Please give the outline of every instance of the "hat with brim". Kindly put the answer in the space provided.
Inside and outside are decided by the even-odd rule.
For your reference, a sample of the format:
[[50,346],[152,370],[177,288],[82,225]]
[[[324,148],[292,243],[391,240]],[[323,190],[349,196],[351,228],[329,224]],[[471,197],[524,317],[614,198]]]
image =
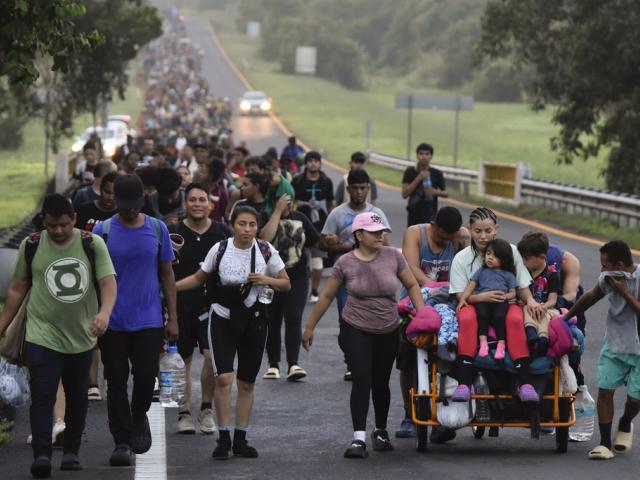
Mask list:
[[352,232],[363,230],[370,232],[374,232],[383,231],[392,232],[389,226],[385,224],[385,223],[381,216],[374,212],[366,212],[360,214],[356,216],[352,224]]
[[131,174],[117,177],[114,183],[114,187],[115,199],[118,210],[141,209],[144,205],[144,187],[140,178],[136,175]]

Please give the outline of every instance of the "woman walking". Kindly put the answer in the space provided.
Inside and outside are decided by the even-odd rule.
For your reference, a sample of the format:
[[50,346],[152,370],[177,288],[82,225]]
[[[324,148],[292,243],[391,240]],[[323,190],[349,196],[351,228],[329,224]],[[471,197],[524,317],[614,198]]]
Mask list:
[[[288,291],[291,287],[284,265],[277,251],[267,242],[256,240],[259,219],[256,210],[247,206],[237,206],[231,218],[231,226],[235,236],[214,245],[206,256],[200,270],[176,283],[178,292],[203,285],[211,277],[208,287],[211,303],[209,325],[209,342],[216,382],[214,397],[219,434],[217,445],[212,454],[214,459],[227,459],[231,451],[237,456],[254,458],[258,456],[256,449],[247,443],[246,436],[254,398],[253,393],[255,380],[261,365],[267,334],[267,321],[262,305],[258,300],[259,295],[268,295],[270,289],[281,292]],[[233,382],[234,360],[237,354],[238,360],[236,380],[238,390],[233,443],[230,434],[231,410],[231,387]]]
[[366,458],[368,454],[365,442],[367,417],[370,394],[373,400],[375,415],[375,428],[371,436],[374,450],[383,451],[393,450],[386,428],[390,400],[389,379],[398,346],[398,328],[396,299],[397,279],[405,286],[415,307],[420,311],[424,306],[419,287],[402,254],[395,248],[383,246],[384,234],[390,231],[379,215],[373,212],[358,214],[353,222],[354,249],[338,259],[323,291],[309,318],[302,339],[303,348],[309,350],[313,342],[313,330],[333,300],[341,286],[345,284],[349,295],[343,313],[344,324],[340,334],[352,375],[350,406],[354,432],[354,438],[344,454],[345,458]]

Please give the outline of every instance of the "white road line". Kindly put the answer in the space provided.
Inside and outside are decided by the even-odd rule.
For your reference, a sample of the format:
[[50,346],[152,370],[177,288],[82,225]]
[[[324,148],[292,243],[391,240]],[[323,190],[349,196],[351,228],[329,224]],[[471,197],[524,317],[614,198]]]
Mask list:
[[159,403],[152,403],[148,416],[152,438],[152,447],[148,452],[142,455],[136,455],[135,480],[167,480],[166,450],[165,427],[165,416],[164,407]]

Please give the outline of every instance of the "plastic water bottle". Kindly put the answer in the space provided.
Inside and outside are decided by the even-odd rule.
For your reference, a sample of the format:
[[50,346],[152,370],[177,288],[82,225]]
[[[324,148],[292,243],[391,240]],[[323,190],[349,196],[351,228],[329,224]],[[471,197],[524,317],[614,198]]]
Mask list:
[[159,365],[159,377],[160,393],[159,400],[163,407],[173,408],[181,406],[184,402],[185,386],[185,364],[178,351],[177,346],[169,345],[166,353],[161,357]]
[[[476,407],[475,420],[481,422],[487,422],[491,420],[491,413],[489,405],[489,401],[486,399],[476,399]],[[474,383],[474,389],[476,394],[485,395],[490,394],[490,390],[488,385],[481,372],[479,372]]]
[[576,416],[576,422],[574,426],[570,427],[569,434],[570,441],[581,442],[589,441],[592,437],[594,430],[595,406],[595,401],[591,396],[586,385],[583,385],[579,387],[574,405]]

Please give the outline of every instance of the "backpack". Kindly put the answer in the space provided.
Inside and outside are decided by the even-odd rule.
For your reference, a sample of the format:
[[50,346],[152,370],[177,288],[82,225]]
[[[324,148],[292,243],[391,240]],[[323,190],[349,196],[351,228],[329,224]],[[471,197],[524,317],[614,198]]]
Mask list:
[[[221,283],[219,272],[219,268],[223,257],[228,245],[229,240],[233,238],[228,238],[220,242],[218,250],[216,253],[214,274],[211,277],[206,287],[207,293],[207,298],[212,304],[213,302],[212,297],[215,290]],[[260,239],[256,239],[259,250],[266,264],[268,264],[272,254],[269,242]]]
[[[163,238],[163,234],[160,222],[156,217],[149,216],[152,226],[158,241],[158,255],[160,255],[162,244]],[[112,218],[109,218],[102,223],[102,237],[106,245],[108,237],[110,230]]]
[[[95,251],[93,241],[93,235],[89,232],[81,231],[81,242],[83,250],[89,261],[91,267],[92,279],[96,293],[98,302],[98,305],[100,305],[101,296],[100,291],[99,282],[96,275],[95,260]],[[25,244],[25,256],[28,279],[31,284],[32,282],[32,264],[39,245],[40,240],[42,236],[40,230],[29,235]]]

